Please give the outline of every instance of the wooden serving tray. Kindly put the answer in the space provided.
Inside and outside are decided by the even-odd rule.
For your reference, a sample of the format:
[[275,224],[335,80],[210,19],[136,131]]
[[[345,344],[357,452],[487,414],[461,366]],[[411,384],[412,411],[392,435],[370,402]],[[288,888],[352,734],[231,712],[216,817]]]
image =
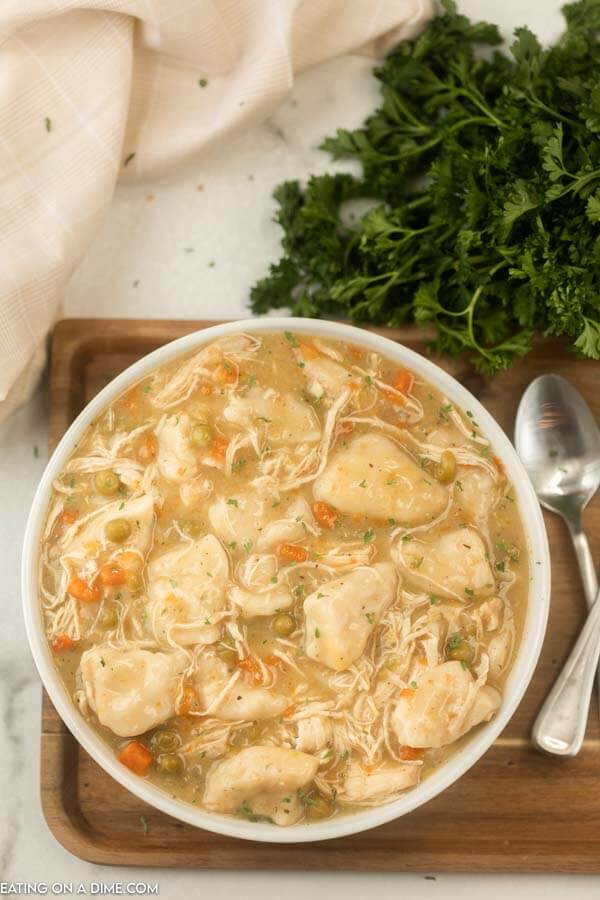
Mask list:
[[[552,551],[553,596],[549,628],[539,665],[525,698],[502,736],[473,769],[439,797],[405,817],[365,833],[333,841],[294,845],[276,845],[232,839],[195,829],[154,810],[120,787],[78,746],[44,693],[42,726],[41,795],[45,817],[57,840],[73,854],[96,863],[175,867],[416,871],[539,872],[600,873],[600,730],[595,696],[586,741],[578,758],[564,761],[546,757],[532,749],[528,738],[533,719],[584,620],[585,606],[576,564],[566,530],[555,515],[545,517]],[[70,319],[59,322],[53,334],[50,380],[50,446],[51,450],[74,417],[100,388],[132,362],[162,344],[214,322]],[[517,405],[524,388],[538,374],[551,371],[565,375],[578,387],[600,420],[600,365],[567,356],[559,342],[546,341],[525,361],[516,362],[509,371],[490,381],[474,372],[462,361],[441,362],[486,405],[511,437]],[[600,563],[600,505],[597,501],[586,512],[586,525]],[[410,329],[382,332],[418,351],[424,351],[421,335]]]

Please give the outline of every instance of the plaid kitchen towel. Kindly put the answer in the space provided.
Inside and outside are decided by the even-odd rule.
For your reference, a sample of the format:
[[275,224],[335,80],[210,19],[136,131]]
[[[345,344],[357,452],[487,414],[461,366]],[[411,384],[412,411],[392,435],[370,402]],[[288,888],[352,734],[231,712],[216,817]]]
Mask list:
[[117,179],[153,178],[198,154],[211,142],[266,116],[291,91],[296,73],[341,53],[356,52],[380,56],[397,40],[415,35],[434,12],[434,0],[1,0],[0,11],[0,419],[27,397],[43,364],[46,335],[56,317],[66,283],[84,253],[113,194]]

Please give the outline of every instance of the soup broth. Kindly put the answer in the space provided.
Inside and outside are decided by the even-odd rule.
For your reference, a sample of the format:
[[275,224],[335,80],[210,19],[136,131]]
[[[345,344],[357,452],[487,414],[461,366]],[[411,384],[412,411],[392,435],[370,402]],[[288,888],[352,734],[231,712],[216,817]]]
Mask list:
[[41,548],[40,601],[55,664],[75,704],[124,765],[176,797],[212,811],[285,826],[392,801],[439,767],[467,733],[496,714],[522,627],[528,594],[529,566],[519,513],[510,483],[471,410],[460,410],[424,380],[380,355],[352,344],[288,332],[227,336],[151,374],[112,403],[87,430],[54,486]]

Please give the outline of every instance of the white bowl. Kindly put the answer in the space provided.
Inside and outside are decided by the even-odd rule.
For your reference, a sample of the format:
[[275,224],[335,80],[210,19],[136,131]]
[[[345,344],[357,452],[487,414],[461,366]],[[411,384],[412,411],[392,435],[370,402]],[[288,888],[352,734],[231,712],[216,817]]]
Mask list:
[[[32,653],[45,688],[65,724],[88,753],[121,785],[154,807],[189,824],[221,834],[251,840],[281,843],[332,839],[369,829],[397,818],[431,800],[465,773],[489,748],[513,715],[532,677],[544,637],[549,607],[550,567],[548,543],[540,508],[529,480],[512,445],[500,427],[469,391],[436,365],[416,353],[385,338],[351,326],[319,320],[266,317],[218,325],[187,335],[154,351],[120,374],[87,405],[65,434],[50,459],[33,500],[25,534],[22,564],[22,590],[25,621]],[[353,342],[382,354],[426,379],[460,408],[472,410],[514,486],[526,536],[531,567],[527,613],[521,642],[505,687],[502,705],[494,720],[476,730],[466,744],[428,778],[394,802],[322,822],[283,827],[245,821],[203,811],[176,799],[134,774],[117,761],[113,753],[79,713],[63,685],[54,664],[44,631],[37,589],[39,546],[54,479],[58,476],[80,438],[103,408],[151,371],[221,336],[237,332],[266,333],[285,329]]]

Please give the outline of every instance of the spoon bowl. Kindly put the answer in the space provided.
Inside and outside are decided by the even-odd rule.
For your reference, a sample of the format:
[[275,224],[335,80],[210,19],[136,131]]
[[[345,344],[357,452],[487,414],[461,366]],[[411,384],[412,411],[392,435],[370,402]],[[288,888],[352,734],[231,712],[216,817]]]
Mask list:
[[541,375],[531,383],[523,395],[516,419],[515,440],[517,451],[527,471],[542,505],[565,518],[580,514],[600,485],[600,433],[588,405],[576,389],[559,375]]

